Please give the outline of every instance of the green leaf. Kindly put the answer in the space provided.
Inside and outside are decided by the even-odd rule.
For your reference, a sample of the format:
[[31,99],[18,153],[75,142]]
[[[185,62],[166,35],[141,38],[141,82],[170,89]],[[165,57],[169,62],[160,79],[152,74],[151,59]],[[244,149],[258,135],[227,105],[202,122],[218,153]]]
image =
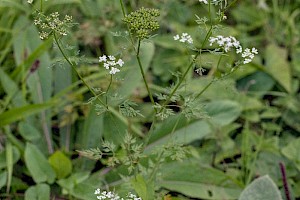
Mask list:
[[40,135],[41,136],[39,132],[35,127],[30,124],[26,122],[20,122],[19,125],[19,132],[20,134],[25,140],[30,141],[36,140],[40,139]]
[[56,177],[55,172],[45,157],[41,152],[35,145],[28,143],[27,142],[25,149],[25,153],[24,157],[25,159],[25,163],[33,179],[36,183],[46,182],[51,183],[53,183]]
[[269,74],[288,92],[292,92],[292,82],[291,71],[289,63],[287,61],[287,49],[281,48],[274,44],[270,44],[266,49],[266,69]]
[[101,176],[102,178],[103,174],[100,173],[96,173],[91,176],[90,176],[89,172],[82,172],[74,174],[73,174],[69,177],[66,179],[62,179],[58,181],[58,184],[64,189],[65,193],[69,194],[79,199],[86,200],[93,200],[97,197],[94,193],[95,189],[99,188],[102,184]]
[[164,164],[160,172],[162,175],[161,179],[160,186],[180,193],[193,198],[220,200],[227,199],[225,200],[233,199],[237,199],[241,191],[240,187],[233,182],[228,176],[221,171],[208,167],[204,167],[200,165],[197,161],[193,162],[187,162],[189,161],[181,163],[175,162]]
[[245,77],[238,81],[237,85],[239,90],[245,91],[258,92],[259,92],[260,95],[263,95],[268,91],[273,88],[273,87],[275,83],[274,79],[271,76],[264,72],[258,71],[255,72]]
[[[187,144],[191,142],[196,140],[201,139],[210,133],[211,131],[210,125],[206,121],[202,120],[200,120],[189,122],[186,121],[183,116],[174,116],[167,120],[162,123],[161,126],[156,129],[153,134],[153,138],[151,142],[147,147],[147,151],[167,143],[171,141],[175,141],[179,143],[182,143]],[[172,126],[173,127],[178,123],[177,129],[173,132]]]
[[282,200],[282,198],[280,192],[275,184],[272,180],[268,175],[265,175],[255,180],[248,186],[246,188],[241,194],[239,198],[239,200]]
[[0,173],[0,191],[1,189],[1,188],[5,186],[7,181],[7,175],[8,175],[7,171],[4,171]]
[[16,82],[10,78],[8,74],[2,69],[0,67],[0,81],[1,85],[6,93],[8,94],[8,96],[7,98],[12,100],[13,104],[16,106],[21,106],[25,105],[26,102],[21,92],[18,88],[18,86]]
[[293,140],[288,144],[288,145],[283,148],[282,147],[282,152],[284,156],[293,161],[299,171],[300,169],[300,147],[299,149],[300,143],[300,138],[297,139]]
[[71,160],[60,151],[57,151],[49,157],[48,160],[51,166],[52,166],[56,173],[57,178],[60,179],[64,178],[69,175],[72,171],[72,165]]
[[11,142],[8,141],[6,144],[6,156],[7,170],[8,174],[7,181],[7,192],[8,194],[11,186],[11,185],[13,169],[13,147],[11,143]]
[[293,128],[299,132],[300,132],[300,117],[299,112],[295,112],[291,110],[286,110],[288,111],[284,112],[282,116],[285,123]]
[[26,191],[25,194],[25,200],[50,200],[50,186],[47,184],[37,184],[39,185],[29,187]]
[[122,122],[121,122],[119,118],[116,117],[116,116],[109,112],[106,112],[104,115],[104,138],[109,141],[112,142],[117,145],[121,144],[125,135],[127,130],[127,126]]
[[137,175],[131,179],[131,183],[133,187],[137,193],[139,197],[140,197],[144,200],[147,200],[152,199],[150,198],[154,196],[154,189],[151,184],[150,186],[148,182],[147,184],[146,181],[143,176],[139,175]]
[[11,109],[8,111],[4,112],[0,114],[0,127],[2,127],[9,124],[17,121],[21,119],[29,116],[40,112],[53,106],[55,104],[53,103],[46,103],[42,104],[39,104],[29,105],[21,107]]
[[214,101],[207,104],[206,105],[206,110],[208,114],[211,118],[213,122],[218,124],[221,125],[226,125],[232,122],[238,118],[241,113],[241,109],[240,105],[236,102],[228,100],[217,100],[219,101]]

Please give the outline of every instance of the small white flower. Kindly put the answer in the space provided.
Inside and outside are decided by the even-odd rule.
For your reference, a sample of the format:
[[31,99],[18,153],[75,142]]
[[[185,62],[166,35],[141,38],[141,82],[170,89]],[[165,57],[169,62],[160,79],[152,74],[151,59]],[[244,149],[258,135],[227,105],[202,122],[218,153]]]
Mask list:
[[111,61],[115,60],[115,57],[110,55],[108,56]]
[[101,192],[99,188],[95,190],[94,194],[100,194],[100,192]]
[[208,1],[206,0],[199,0],[200,3],[208,4]]
[[113,67],[111,67],[111,69],[109,73],[112,74],[117,74],[115,73],[119,72],[121,71],[117,68]]
[[115,63],[118,64],[121,68],[124,64],[124,61],[120,59]]
[[110,65],[108,63],[104,63],[104,67],[107,69],[109,69]]
[[180,36],[178,34],[173,37],[175,41],[179,40],[180,38]]
[[[116,58],[114,56],[110,55],[106,56],[108,55],[104,55],[99,57],[99,61],[100,63],[103,62],[103,67],[108,70],[109,70],[109,73],[112,74],[112,75],[118,73],[116,72],[120,72],[120,68],[119,70],[118,67],[122,67],[124,65],[124,61],[122,59],[118,59],[117,63],[116,60]],[[109,60],[106,59],[108,58]]]
[[180,37],[178,34],[173,37],[175,41],[179,40],[180,42],[184,43],[186,42],[190,44],[193,44],[193,40],[191,36],[187,33],[182,33],[182,34]]
[[243,63],[246,64],[252,62],[252,61],[256,54],[258,54],[258,50],[256,48],[252,48],[250,52],[250,49],[248,48],[246,48],[242,54],[242,56],[244,59]]
[[106,62],[107,58],[107,57],[108,56],[104,55],[100,57],[99,58],[99,62]]
[[32,4],[33,2],[33,0],[27,0],[27,3]]

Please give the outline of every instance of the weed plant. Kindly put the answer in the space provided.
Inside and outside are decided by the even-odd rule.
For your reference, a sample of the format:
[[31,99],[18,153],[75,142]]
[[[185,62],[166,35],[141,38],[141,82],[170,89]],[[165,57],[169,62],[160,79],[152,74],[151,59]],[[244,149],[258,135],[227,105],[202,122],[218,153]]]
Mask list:
[[[1,0],[0,12],[9,7],[15,8],[0,16],[0,46],[4,49],[0,57],[0,96],[4,98],[0,103],[1,152],[0,159],[0,199],[134,199],[237,199],[241,200],[262,199],[269,200],[292,199],[300,196],[299,166],[298,157],[300,141],[297,136],[299,132],[299,46],[294,43],[299,41],[298,2],[287,4],[273,0],[270,6],[262,0],[256,2],[232,0],[138,1],[112,0],[78,1],[58,1],[30,0],[26,2]],[[287,24],[282,34],[269,38],[264,36],[263,30],[270,34],[278,31],[283,22]]]

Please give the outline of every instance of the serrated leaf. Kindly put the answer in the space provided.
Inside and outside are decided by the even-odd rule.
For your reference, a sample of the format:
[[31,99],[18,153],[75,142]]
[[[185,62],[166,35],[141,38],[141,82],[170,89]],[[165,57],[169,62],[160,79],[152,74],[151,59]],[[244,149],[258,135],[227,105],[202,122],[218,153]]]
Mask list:
[[45,157],[41,152],[35,145],[28,143],[27,142],[25,149],[25,156],[24,154],[25,162],[27,168],[32,176],[33,180],[37,183],[45,182],[52,183],[53,183],[56,177],[55,172]]
[[267,175],[265,175],[255,180],[248,186],[246,188],[241,194],[239,198],[239,200],[282,200],[282,198],[280,192],[275,184],[271,178]]

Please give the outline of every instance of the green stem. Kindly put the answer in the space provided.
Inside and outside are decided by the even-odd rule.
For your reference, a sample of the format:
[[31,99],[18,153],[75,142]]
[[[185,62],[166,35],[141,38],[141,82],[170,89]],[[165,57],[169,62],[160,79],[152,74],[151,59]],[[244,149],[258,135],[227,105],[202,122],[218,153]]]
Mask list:
[[126,15],[125,8],[122,0],[120,0],[121,10],[122,8],[123,17],[127,16]]
[[[200,92],[196,95],[195,99],[199,98],[210,86],[215,80],[213,77],[213,81],[212,79]],[[221,55],[218,61],[216,69],[217,68],[218,70],[222,57],[222,55]]]
[[69,60],[62,48],[58,40],[55,32],[53,32],[54,38],[55,41],[58,47],[64,58],[76,73],[77,75],[83,83],[88,89],[99,101],[103,106],[107,107],[107,106],[98,96],[86,82],[80,74],[73,63]]
[[106,102],[105,101],[107,109],[108,109],[108,92],[112,83],[112,73],[110,76],[110,82],[105,93],[106,97],[105,100]]
[[[147,90],[150,100],[153,106],[155,105],[155,103],[153,97],[153,96],[150,90],[145,76],[145,72],[144,72],[142,64],[140,58],[140,48],[141,42],[142,41],[138,40],[138,46],[136,56],[140,70],[141,74],[142,74],[143,80]],[[156,108],[154,107],[155,112],[157,112]]]

